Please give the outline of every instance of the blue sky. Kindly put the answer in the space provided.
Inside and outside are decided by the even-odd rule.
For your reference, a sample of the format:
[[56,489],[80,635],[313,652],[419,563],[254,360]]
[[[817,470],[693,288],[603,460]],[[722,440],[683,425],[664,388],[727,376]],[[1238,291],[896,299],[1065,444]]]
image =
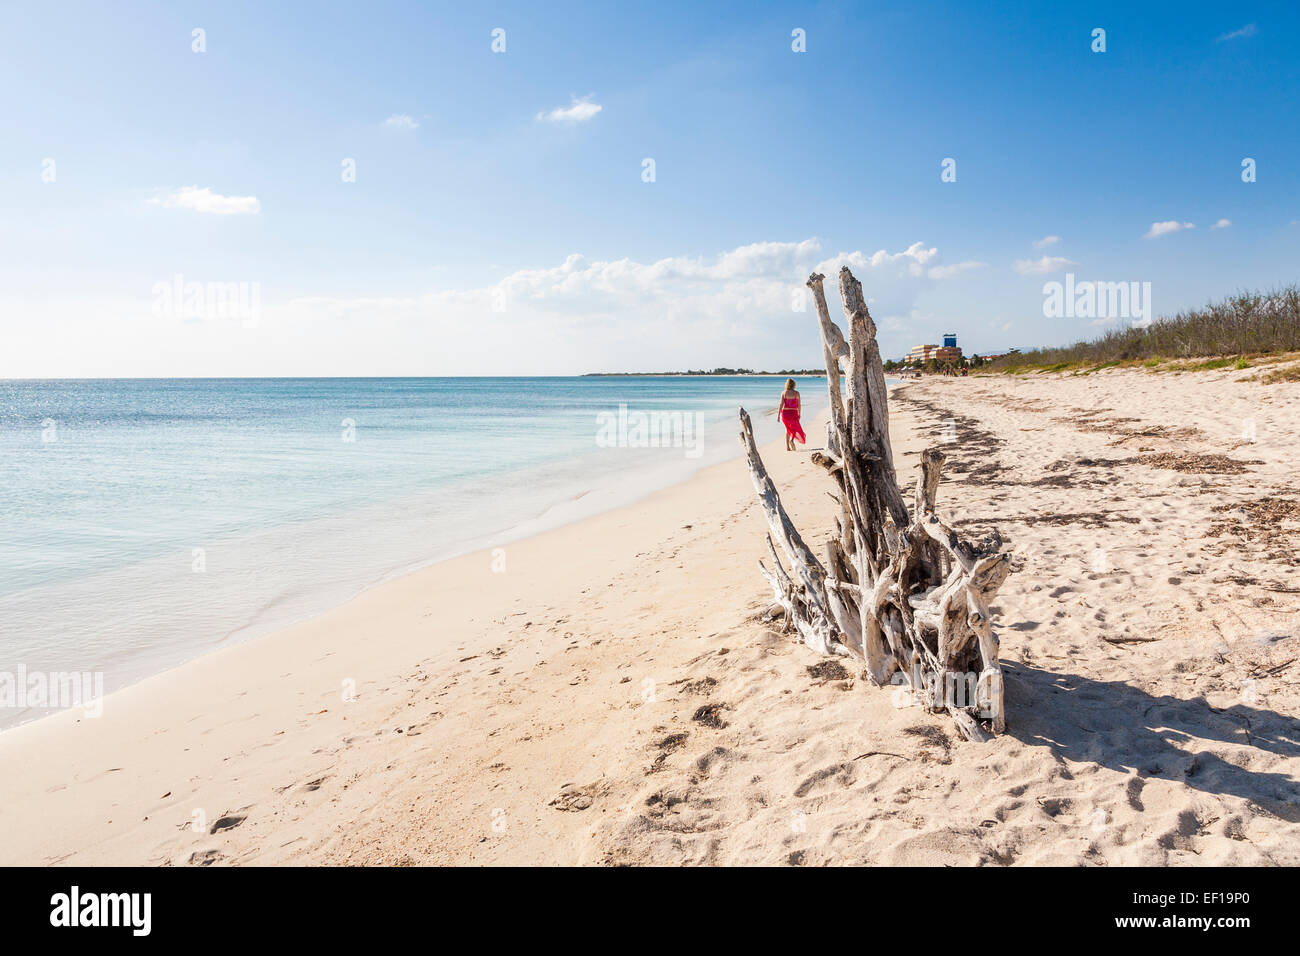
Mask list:
[[[1296,281],[1300,250],[1300,12],[1295,4],[884,4],[260,4],[49,3],[0,7],[0,93],[6,132],[0,151],[0,376],[550,373],[736,365],[782,367],[817,364],[820,352],[812,313],[796,311],[807,271],[852,262],[872,302],[886,356],[955,329],[968,352],[1056,343],[1097,334],[1100,322],[1043,317],[1043,283],[1073,273],[1081,279],[1149,282],[1158,314],[1238,291]],[[159,302],[178,274],[185,283],[257,283],[257,313],[231,317]],[[1241,181],[1243,158],[1256,160],[1257,181]],[[956,160],[956,182],[941,182],[943,159]],[[1193,224],[1151,238],[1153,223]],[[1092,52],[1094,28],[1106,30],[1106,52]],[[493,29],[505,29],[505,53],[491,50]],[[791,50],[794,29],[805,31],[806,53]],[[356,182],[343,182],[344,160],[355,160]],[[193,29],[204,30],[205,52],[193,52]],[[654,182],[643,182],[644,159],[654,159]]]

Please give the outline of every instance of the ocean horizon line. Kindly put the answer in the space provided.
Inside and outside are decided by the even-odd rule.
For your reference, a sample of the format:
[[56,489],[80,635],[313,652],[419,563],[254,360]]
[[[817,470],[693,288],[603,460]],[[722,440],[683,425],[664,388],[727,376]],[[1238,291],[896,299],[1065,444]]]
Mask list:
[[725,374],[678,372],[593,372],[558,374],[496,374],[492,375],[470,374],[386,375],[301,375],[157,376],[58,376],[0,377],[0,383],[17,382],[28,383],[51,382],[133,382],[193,381],[197,382],[238,381],[262,382],[271,381],[375,381],[451,379],[506,380],[528,379],[532,380],[582,378],[622,377],[739,378],[776,377],[798,374],[808,377],[825,377],[825,371],[792,373],[786,372],[761,372]]

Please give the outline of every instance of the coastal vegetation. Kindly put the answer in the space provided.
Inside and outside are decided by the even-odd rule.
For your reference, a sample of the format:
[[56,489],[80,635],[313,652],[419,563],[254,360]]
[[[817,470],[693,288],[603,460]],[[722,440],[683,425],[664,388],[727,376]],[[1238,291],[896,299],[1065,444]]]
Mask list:
[[[1259,358],[1300,351],[1300,286],[1293,284],[1269,292],[1242,292],[1199,308],[1156,319],[1148,325],[1112,329],[1096,339],[1065,346],[1013,352],[985,363],[984,371],[1010,373],[1073,371],[1090,372],[1112,367],[1131,366],[1182,371],[1227,368],[1247,369]],[[1270,373],[1270,380],[1295,380],[1297,367]]]
[[586,373],[583,377],[642,376],[737,376],[741,375],[772,376],[825,376],[825,369],[792,369],[773,371],[757,371],[752,369],[719,367],[711,370],[697,370],[662,372],[608,372]]
[[891,359],[884,361],[883,368],[884,372],[907,371],[924,371],[937,374],[962,368],[974,369],[983,367],[989,362],[977,353],[963,359],[959,362],[951,361],[942,361],[936,358],[932,358],[925,363],[911,362],[907,360],[897,360]]

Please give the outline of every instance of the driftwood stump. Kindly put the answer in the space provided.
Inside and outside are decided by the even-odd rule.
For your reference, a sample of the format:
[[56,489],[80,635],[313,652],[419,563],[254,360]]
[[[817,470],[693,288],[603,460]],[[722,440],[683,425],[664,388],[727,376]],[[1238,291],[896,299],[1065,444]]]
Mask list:
[[[906,683],[924,708],[949,712],[965,737],[980,741],[1005,729],[1002,678],[989,604],[1010,571],[1010,553],[983,553],[960,539],[933,511],[944,455],[934,447],[923,452],[910,514],[896,477],[889,435],[886,385],[873,322],[857,281],[846,266],[840,273],[841,300],[849,325],[848,341],[830,318],[819,273],[807,279],[816,304],[826,364],[830,407],[826,452],[811,456],[834,479],[839,510],[833,535],[825,545],[825,564],[818,560],[790,519],[758,453],[748,414],[740,408],[741,440],[769,529],[767,544],[774,568],[758,563],[775,596],[774,613],[809,646],[820,653],[851,656],[864,662],[867,677],[878,686]],[[841,395],[841,366],[846,381]]]

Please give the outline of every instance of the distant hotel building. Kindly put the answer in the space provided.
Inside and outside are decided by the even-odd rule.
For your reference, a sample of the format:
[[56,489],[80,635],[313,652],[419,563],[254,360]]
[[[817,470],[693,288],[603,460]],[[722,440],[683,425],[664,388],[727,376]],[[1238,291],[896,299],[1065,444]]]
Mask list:
[[962,351],[957,345],[957,338],[956,333],[944,333],[941,345],[926,344],[913,347],[906,360],[908,364],[926,365],[932,359],[945,363],[960,364],[963,358]]

